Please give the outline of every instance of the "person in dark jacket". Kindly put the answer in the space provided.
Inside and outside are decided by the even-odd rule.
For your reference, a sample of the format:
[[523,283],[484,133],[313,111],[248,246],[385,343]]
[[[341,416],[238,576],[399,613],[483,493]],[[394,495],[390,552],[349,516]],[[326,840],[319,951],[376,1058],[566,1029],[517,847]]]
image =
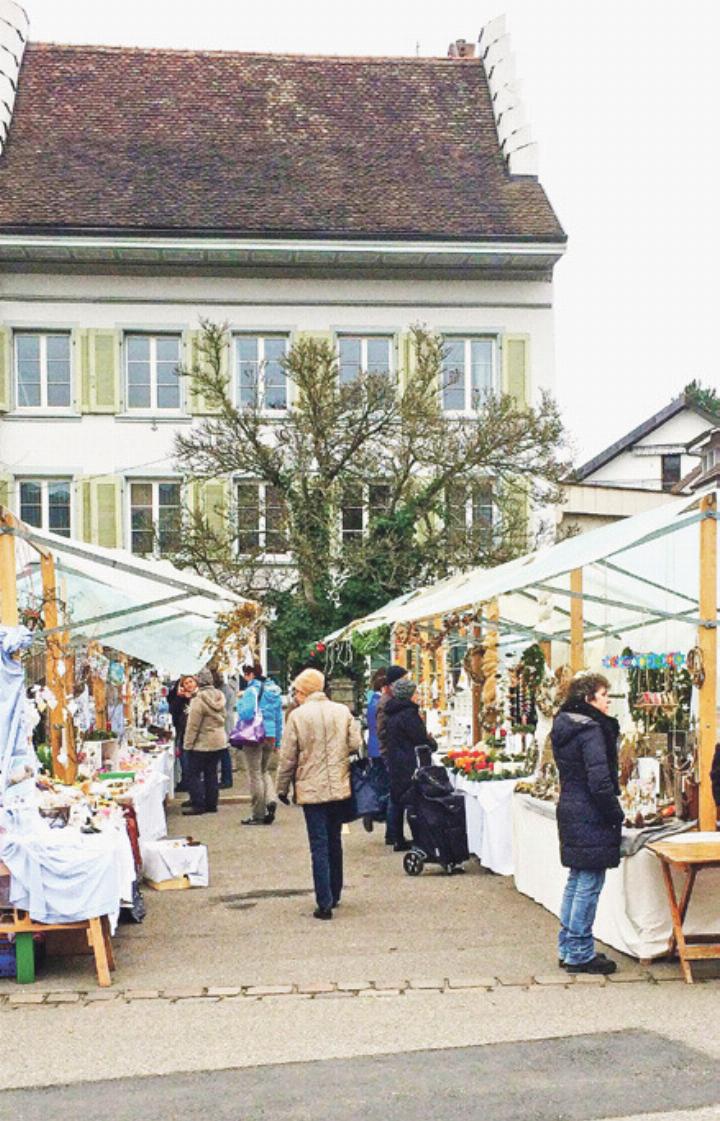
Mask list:
[[[397,664],[391,664],[385,671],[385,682],[380,691],[380,695],[375,712],[375,726],[380,756],[389,770],[388,753],[386,708],[393,695],[392,688],[395,682],[408,675],[408,670],[404,667]],[[390,795],[387,806],[386,815],[386,821],[385,844],[393,847],[397,844],[405,844],[403,833],[403,820],[404,810],[403,806],[395,803]]]
[[559,963],[570,973],[611,974],[617,964],[595,950],[592,928],[607,869],[617,867],[620,861],[621,827],[624,815],[619,801],[618,762],[619,723],[609,715],[609,682],[600,674],[586,673],[576,676],[571,682],[566,701],[554,721],[551,737],[561,787],[557,815],[562,865],[570,869],[561,907],[558,946]]
[[377,724],[378,707],[383,695],[383,690],[386,684],[386,668],[381,668],[374,673],[367,699],[367,707],[366,714],[368,735],[367,740],[367,754],[370,761],[369,774],[380,805],[380,810],[377,815],[363,815],[363,825],[368,832],[372,832],[375,822],[385,822],[386,843],[395,844],[388,818],[389,786],[389,774],[386,760],[381,753]]
[[405,839],[403,825],[405,808],[410,800],[412,792],[412,779],[417,766],[416,747],[424,745],[436,748],[435,739],[428,733],[419,709],[417,684],[406,674],[393,683],[391,697],[385,706],[386,726],[385,730],[390,777],[390,795],[392,803],[399,811],[396,840],[393,847],[396,852],[408,851],[412,844]]
[[177,792],[189,792],[187,756],[183,749],[183,744],[190,703],[197,692],[198,687],[196,678],[192,675],[182,675],[169,690],[167,700],[175,735],[176,755],[180,762],[181,774],[181,781],[174,787]]

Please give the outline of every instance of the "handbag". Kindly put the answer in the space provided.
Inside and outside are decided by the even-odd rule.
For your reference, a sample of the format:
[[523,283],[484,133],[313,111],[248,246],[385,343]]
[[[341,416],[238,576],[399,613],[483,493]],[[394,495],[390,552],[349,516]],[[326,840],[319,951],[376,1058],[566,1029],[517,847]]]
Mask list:
[[266,733],[264,721],[260,706],[260,701],[264,687],[264,682],[255,697],[255,712],[251,718],[238,718],[236,725],[229,736],[229,742],[231,746],[241,748],[246,744],[258,744],[263,742],[266,737]]
[[354,820],[366,816],[376,816],[382,812],[382,807],[376,787],[371,776],[369,762],[365,760],[357,760],[350,763],[350,769],[352,816],[347,820]]

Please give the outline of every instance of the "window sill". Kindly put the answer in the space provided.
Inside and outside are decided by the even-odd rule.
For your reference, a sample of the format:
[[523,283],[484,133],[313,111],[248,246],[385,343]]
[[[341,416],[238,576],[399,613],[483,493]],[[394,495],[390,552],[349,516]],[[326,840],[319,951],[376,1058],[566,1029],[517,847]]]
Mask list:
[[71,422],[78,422],[82,420],[82,414],[70,411],[26,411],[15,410],[11,412],[0,414],[0,418],[4,421],[12,421],[16,422],[33,421],[61,420]]
[[114,421],[121,423],[138,423],[155,425],[158,424],[192,424],[193,417],[184,413],[179,413],[170,415],[166,414],[148,413],[129,413],[125,413],[115,414]]

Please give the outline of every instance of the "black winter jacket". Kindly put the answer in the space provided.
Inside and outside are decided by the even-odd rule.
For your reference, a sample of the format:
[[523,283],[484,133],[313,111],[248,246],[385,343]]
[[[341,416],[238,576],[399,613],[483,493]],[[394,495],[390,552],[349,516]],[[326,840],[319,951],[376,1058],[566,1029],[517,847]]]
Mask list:
[[551,738],[561,789],[557,812],[562,865],[573,869],[596,870],[617,867],[620,860],[621,825],[624,815],[618,799],[619,792],[617,743],[619,728],[617,721],[601,713],[591,705],[581,702],[563,707],[553,723]]
[[417,704],[410,700],[391,698],[385,704],[385,740],[387,747],[387,759],[389,767],[391,788],[390,795],[393,802],[397,804],[407,804],[411,799],[411,783],[417,764],[415,747],[426,745],[435,748],[436,744],[434,738],[428,733]]

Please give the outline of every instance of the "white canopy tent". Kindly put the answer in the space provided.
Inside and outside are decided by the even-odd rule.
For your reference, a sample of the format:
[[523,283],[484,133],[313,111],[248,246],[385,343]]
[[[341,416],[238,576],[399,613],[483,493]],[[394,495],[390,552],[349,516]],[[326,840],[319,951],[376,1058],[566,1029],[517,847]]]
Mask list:
[[56,582],[60,598],[67,606],[68,622],[56,628],[64,633],[96,641],[154,665],[170,675],[197,672],[207,660],[203,645],[216,632],[217,616],[249,601],[189,571],[178,569],[168,561],[139,557],[122,550],[109,549],[66,538],[17,523],[14,533],[16,543],[15,562],[18,594],[42,595],[39,553],[48,552],[54,557]]
[[385,625],[420,622],[432,629],[434,620],[495,600],[499,600],[501,646],[531,640],[569,645],[571,636],[571,573],[583,570],[582,592],[586,656],[593,664],[606,652],[616,652],[626,643],[642,649],[679,649],[694,645],[698,624],[700,521],[699,497],[671,499],[663,506],[586,533],[492,569],[475,568],[397,598],[375,612],[330,635],[326,640],[329,645],[347,638],[355,631],[365,631]]

